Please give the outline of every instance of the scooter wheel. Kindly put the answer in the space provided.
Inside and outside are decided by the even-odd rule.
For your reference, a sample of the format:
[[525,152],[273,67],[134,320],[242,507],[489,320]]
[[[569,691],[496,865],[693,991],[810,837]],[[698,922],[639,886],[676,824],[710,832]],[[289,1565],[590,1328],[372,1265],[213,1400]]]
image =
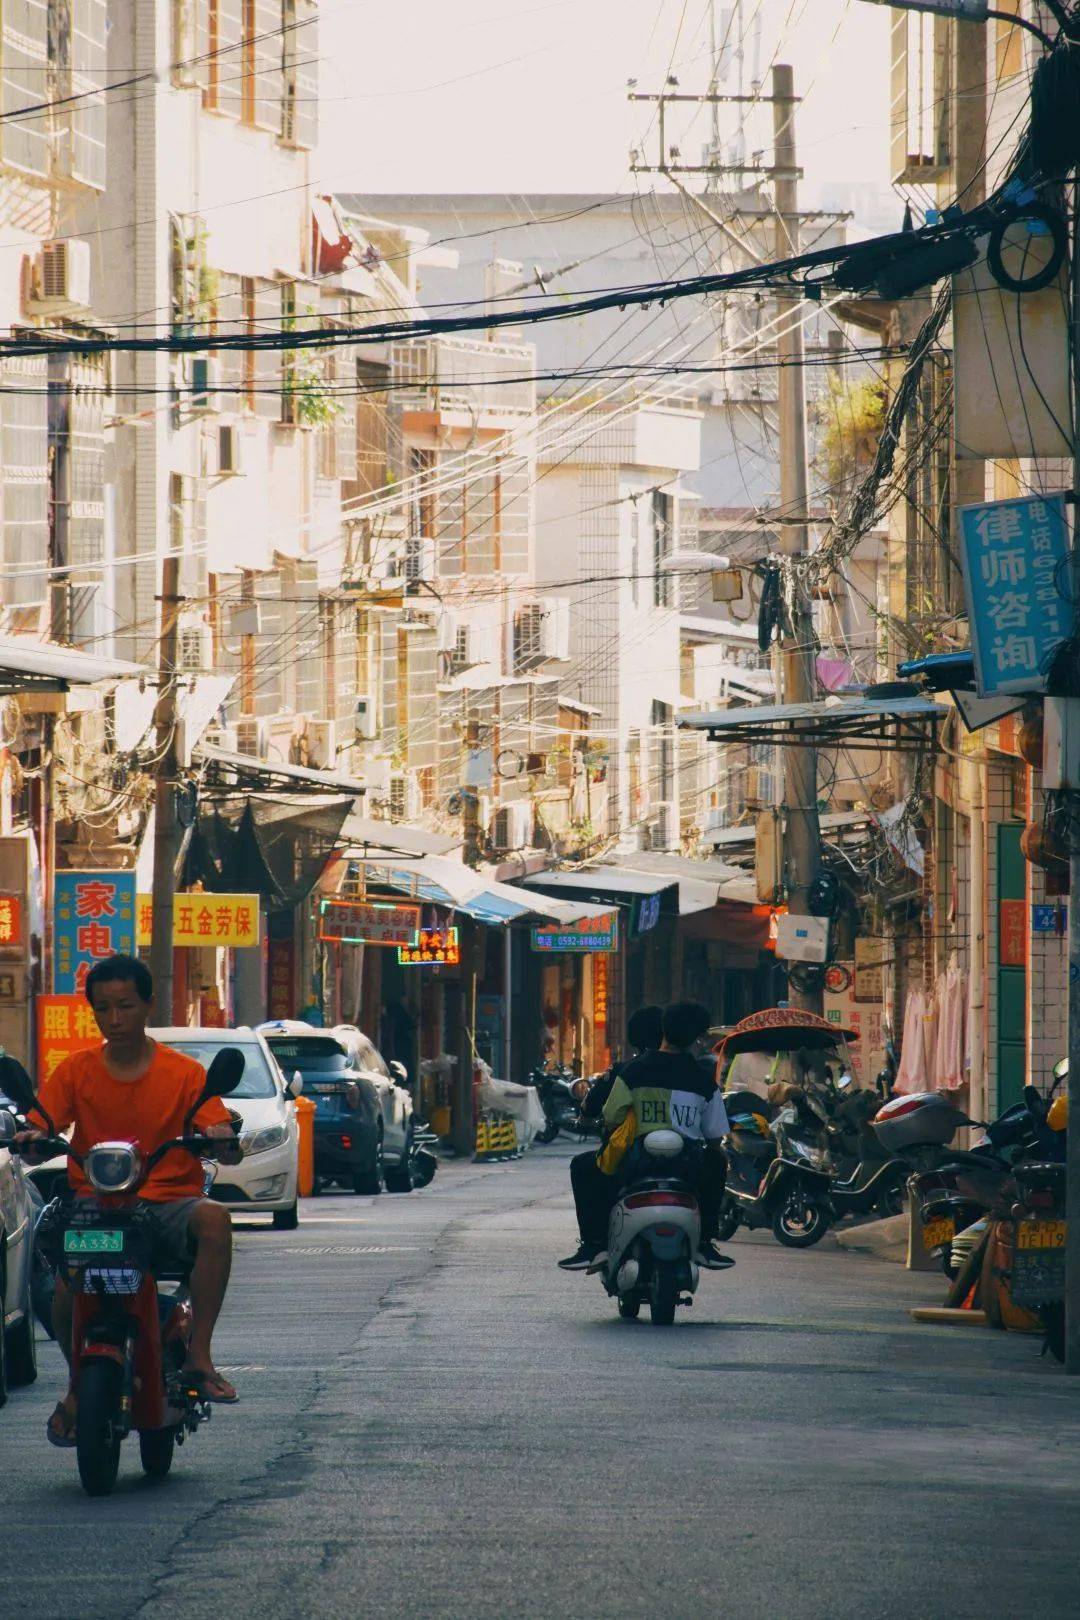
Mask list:
[[650,1310],[652,1326],[669,1326],[673,1324],[680,1290],[673,1268],[666,1264],[654,1265],[650,1288]]
[[164,1477],[169,1473],[174,1455],[176,1431],[173,1427],[160,1429],[139,1431],[140,1458],[144,1472],[151,1477]]
[[78,1471],[84,1489],[90,1496],[103,1496],[112,1493],[117,1477],[121,1442],[115,1431],[115,1420],[119,1403],[121,1383],[121,1369],[115,1362],[96,1356],[83,1365],[78,1384],[76,1430]]
[[552,1122],[545,1125],[545,1127],[536,1133],[535,1140],[542,1144],[549,1144],[557,1138],[560,1128],[557,1122]]
[[830,1227],[830,1212],[821,1204],[806,1198],[788,1198],[780,1207],[773,1218],[772,1229],[774,1237],[784,1246],[796,1248],[810,1248],[822,1239]]
[[618,1302],[618,1310],[620,1318],[627,1320],[637,1320],[641,1307],[641,1301],[636,1299],[621,1298]]

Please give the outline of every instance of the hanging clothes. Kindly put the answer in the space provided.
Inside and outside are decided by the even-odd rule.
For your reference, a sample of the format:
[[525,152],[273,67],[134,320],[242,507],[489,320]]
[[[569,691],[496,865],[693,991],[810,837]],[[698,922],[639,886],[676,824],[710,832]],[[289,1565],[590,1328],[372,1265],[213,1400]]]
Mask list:
[[908,993],[905,1008],[899,1067],[893,1089],[898,1093],[910,1094],[931,1089],[936,1026],[935,1009],[932,1001],[921,988],[911,988]]
[[933,1069],[933,1088],[937,1090],[957,1090],[967,1082],[965,1059],[965,1026],[967,991],[966,976],[953,964],[939,979],[935,991],[937,1014]]

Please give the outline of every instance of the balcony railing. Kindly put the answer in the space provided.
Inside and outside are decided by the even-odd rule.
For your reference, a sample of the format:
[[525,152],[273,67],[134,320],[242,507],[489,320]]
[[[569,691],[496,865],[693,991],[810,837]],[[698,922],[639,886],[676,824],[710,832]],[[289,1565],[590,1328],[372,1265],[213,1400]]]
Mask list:
[[532,345],[493,343],[462,337],[440,336],[392,344],[391,354],[392,401],[406,412],[435,412],[444,416],[459,416],[469,423],[482,418],[526,418],[535,408],[536,390],[532,375],[535,368],[535,351]]

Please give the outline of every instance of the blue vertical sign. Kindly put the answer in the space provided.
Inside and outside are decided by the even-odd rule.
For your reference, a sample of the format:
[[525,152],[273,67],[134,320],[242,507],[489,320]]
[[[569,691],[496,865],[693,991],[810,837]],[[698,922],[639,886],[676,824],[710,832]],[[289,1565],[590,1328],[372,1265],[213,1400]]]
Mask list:
[[135,873],[131,871],[61,871],[55,874],[53,930],[54,949],[53,986],[56,994],[74,994],[83,989],[88,972],[95,962],[117,953],[133,955],[135,950],[135,924],[136,910]]
[[1069,533],[1064,492],[1053,496],[1023,498],[958,508],[961,551],[977,686],[979,696],[1044,691],[1053,654],[1072,631]]

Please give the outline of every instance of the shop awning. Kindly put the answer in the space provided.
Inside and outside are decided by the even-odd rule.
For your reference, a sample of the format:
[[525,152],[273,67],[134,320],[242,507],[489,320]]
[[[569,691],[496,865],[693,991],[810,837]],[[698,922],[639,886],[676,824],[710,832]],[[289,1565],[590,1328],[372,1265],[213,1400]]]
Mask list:
[[436,856],[423,856],[407,863],[364,855],[356,862],[363,867],[367,884],[384,886],[409,897],[459,911],[485,924],[499,926],[531,916],[564,923],[574,922],[602,913],[603,907],[546,901],[519,888],[489,878],[458,861]]
[[652,927],[661,915],[677,916],[679,909],[678,886],[675,878],[641,871],[625,870],[609,864],[574,870],[542,872],[520,879],[523,888],[559,899],[579,899],[598,909],[619,907],[630,913],[630,933],[641,933]]
[[641,852],[622,856],[613,856],[612,861],[618,868],[647,874],[678,884],[679,915],[683,916],[711,909],[724,899],[753,905],[757,900],[755,880],[739,868],[716,861],[699,861],[661,852]]
[[757,745],[864,748],[888,751],[916,750],[925,746],[937,724],[947,716],[949,709],[926,698],[913,696],[884,699],[857,698],[804,704],[772,705],[678,716],[679,727],[706,731],[711,741]]
[[432,832],[416,826],[364,817],[354,813],[347,817],[342,829],[342,857],[347,858],[374,858],[406,855],[425,856],[443,856],[461,847],[462,839]]
[[90,685],[129,678],[145,678],[152,672],[140,665],[121,660],[103,657],[53,643],[36,641],[26,637],[0,637],[0,696],[28,690],[65,692],[73,685]]
[[[847,834],[854,832],[862,833],[869,825],[871,819],[863,812],[828,812],[819,816],[819,827],[822,834],[829,833],[838,841],[845,842]],[[732,827],[707,830],[702,834],[702,842],[717,848],[739,849],[753,847],[756,837],[756,830],[752,822]]]
[[201,742],[194,751],[205,763],[262,785],[281,784],[294,790],[300,787],[310,788],[321,793],[329,791],[360,796],[368,791],[368,784],[343,772],[313,769],[281,761],[267,760],[230,751]]

